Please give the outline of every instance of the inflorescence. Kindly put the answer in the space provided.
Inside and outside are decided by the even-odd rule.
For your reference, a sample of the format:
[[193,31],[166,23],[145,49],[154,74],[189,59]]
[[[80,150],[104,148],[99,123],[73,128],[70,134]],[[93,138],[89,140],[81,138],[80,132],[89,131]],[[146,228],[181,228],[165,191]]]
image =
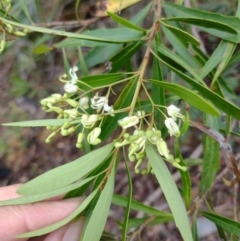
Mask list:
[[[49,112],[56,112],[58,115],[57,119],[63,119],[63,124],[56,126],[47,125],[47,128],[53,132],[47,137],[46,142],[50,143],[52,138],[59,132],[62,136],[66,136],[72,133],[81,131],[78,135],[76,147],[81,149],[83,141],[86,139],[89,144],[94,145],[101,143],[100,135],[102,122],[106,116],[114,116],[115,112],[113,106],[109,106],[108,101],[109,94],[106,96],[99,96],[97,92],[92,98],[89,98],[83,90],[79,88],[78,84],[80,81],[77,76],[78,68],[75,66],[69,70],[70,79],[69,80],[67,74],[62,75],[59,80],[64,83],[64,94],[53,94],[47,98],[42,99],[40,102],[44,111]],[[156,146],[159,153],[163,158],[177,168],[185,171],[186,167],[179,165],[180,160],[171,155],[166,142],[162,139],[161,132],[147,122],[145,111],[138,111],[131,116],[127,116],[117,122],[125,132],[121,138],[115,142],[115,148],[119,148],[124,146],[128,146],[128,157],[130,161],[137,161],[135,168],[136,173],[140,173],[144,174],[152,172],[150,163],[148,162],[146,166],[142,165],[146,156],[145,147],[147,141]],[[168,116],[165,116],[165,124],[171,137],[172,136],[180,137],[179,125],[177,123],[177,119],[184,120],[184,116],[180,113],[180,109],[173,105],[170,105],[167,109]],[[135,128],[132,135],[125,131],[130,127]],[[143,124],[144,122],[148,124],[147,130],[143,130]],[[92,108],[91,115],[86,110]],[[85,129],[89,131],[86,138],[85,134]],[[77,130],[80,125],[82,127]]]

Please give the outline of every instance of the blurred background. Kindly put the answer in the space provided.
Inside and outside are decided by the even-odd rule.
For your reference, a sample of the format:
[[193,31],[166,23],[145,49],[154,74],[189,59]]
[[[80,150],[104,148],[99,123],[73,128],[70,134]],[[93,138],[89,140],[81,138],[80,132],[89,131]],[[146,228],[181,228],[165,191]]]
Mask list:
[[[65,72],[62,49],[56,49],[44,54],[36,54],[35,47],[44,44],[51,47],[63,38],[39,33],[31,33],[24,37],[14,39],[9,37],[6,49],[0,56],[0,123],[14,122],[18,121],[55,118],[55,116],[41,110],[40,100],[54,93],[62,92],[62,85],[57,79]],[[0,186],[4,186],[27,181],[53,168],[76,159],[83,153],[75,147],[76,136],[72,135],[65,137],[57,135],[49,145],[44,142],[50,132],[44,128],[24,128],[0,126]],[[25,0],[25,4],[20,1],[13,2],[11,14],[22,23],[31,23],[37,26],[50,26],[56,29],[66,29],[73,32],[81,32],[83,25],[76,23],[75,5],[76,1],[72,0],[61,0],[39,1]],[[168,210],[164,197],[154,176],[143,176],[135,174],[132,167],[133,186],[133,198],[162,210]],[[184,5],[208,11],[234,16],[237,4],[236,0],[221,1],[217,0],[208,1],[194,0],[187,0]],[[142,240],[156,240],[177,241],[182,240],[172,222],[165,225],[156,225],[142,230]],[[225,186],[221,180],[213,188],[212,192],[216,198],[215,205],[215,211],[226,216],[231,216],[232,190]],[[182,150],[183,156],[187,158],[202,158],[202,149],[201,145],[202,133],[196,129],[192,128],[183,141]],[[239,103],[240,83],[239,66],[234,66],[229,72],[225,73],[225,79],[235,95],[229,96]],[[86,24],[94,19],[96,11],[96,0],[82,0],[78,9],[79,18]],[[124,163],[120,162],[115,184],[115,193],[127,195],[128,191],[128,183]],[[217,241],[216,228],[203,218],[198,218],[200,239]],[[194,29],[195,35],[200,37],[204,51],[210,55],[219,43],[219,39]],[[118,227],[115,220],[123,216],[123,210],[113,206],[106,229],[117,234]],[[151,0],[143,0],[127,9],[121,11],[121,16],[129,19]],[[117,25],[109,18],[105,17],[93,21],[87,28],[92,29],[103,27],[109,28]],[[191,171],[192,175],[193,194],[197,194],[201,168],[193,167]],[[69,62],[73,67],[78,61],[78,56],[75,49],[68,48],[65,52]],[[240,155],[239,138],[236,138],[230,141],[237,160]],[[104,69],[104,63],[90,68],[90,73],[102,73]],[[131,60],[136,68],[141,61],[142,56],[141,51]],[[149,27],[152,23],[152,16],[148,16],[142,26]],[[173,177],[177,183],[180,179],[178,171],[173,169]],[[198,122],[200,114],[196,112],[191,114]],[[131,217],[142,217],[141,213],[132,212]],[[86,54],[91,50],[85,47],[82,52]],[[74,23],[62,27],[61,22]],[[171,139],[168,144],[173,145]],[[2,33],[0,27],[0,38]]]

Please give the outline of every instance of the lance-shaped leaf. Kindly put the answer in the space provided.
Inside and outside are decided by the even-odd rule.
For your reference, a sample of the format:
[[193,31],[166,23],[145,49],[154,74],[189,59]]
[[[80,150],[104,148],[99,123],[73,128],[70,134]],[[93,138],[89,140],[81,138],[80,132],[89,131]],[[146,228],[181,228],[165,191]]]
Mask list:
[[[183,172],[180,168],[179,171],[181,175],[182,187],[184,199],[187,207],[189,208],[191,203],[191,196],[192,198],[191,191],[191,180],[190,175],[188,170],[184,171]],[[182,157],[180,149],[180,145],[179,138],[175,138],[174,143],[174,152],[176,157],[179,158],[180,162],[178,163],[182,166],[186,166]]]
[[172,70],[184,80],[189,84],[196,90],[204,97],[212,102],[216,106],[223,111],[228,114],[229,114],[239,120],[240,120],[240,109],[236,106],[223,98],[206,87],[201,84],[197,83],[198,82],[183,73],[177,69],[172,66],[172,63],[171,65],[167,59],[165,62],[165,60],[158,56],[154,53],[154,54],[158,59]]
[[[156,84],[152,83],[152,91],[151,96],[152,94],[152,99],[156,105],[162,106],[166,106],[166,102],[165,98],[164,89],[160,86]],[[151,75],[153,79],[157,81],[162,82],[164,81],[163,76],[162,69],[160,63],[160,62],[154,55],[153,57],[152,71]],[[164,128],[163,130],[164,127],[166,133],[166,129],[164,123],[164,118],[162,118],[162,114],[158,111],[154,111],[154,115],[156,127],[163,132],[164,132]],[[153,48],[156,49],[156,47],[159,43],[160,45],[160,40],[159,36],[155,36]],[[163,112],[165,111],[164,108],[159,107]],[[152,106],[151,104],[151,108],[152,110]]]
[[107,145],[91,152],[76,160],[69,163],[63,165],[47,172],[39,176],[25,184],[18,189],[18,193],[22,195],[29,195],[38,194],[55,190],[56,189],[61,188],[67,185],[76,181],[91,171],[103,162],[108,155],[111,151],[113,147],[113,142]]
[[142,28],[137,26],[125,19],[113,13],[109,12],[106,13],[113,19],[113,20],[121,25],[125,26],[125,27],[133,29],[138,31],[145,32],[146,32],[146,30]]
[[[131,204],[131,209],[134,210],[148,214],[165,218],[170,218],[172,221],[173,219],[173,218],[172,214],[166,212],[160,211],[157,209],[150,206],[148,206],[142,203],[132,199]],[[127,207],[128,203],[128,198],[120,195],[114,194],[112,200],[112,204],[114,204],[123,207]]]
[[112,168],[111,172],[107,180],[106,184],[104,188],[101,192],[100,196],[89,219],[86,224],[86,226],[81,238],[82,241],[99,241],[103,232],[104,228],[108,215],[111,203],[113,192],[114,184],[115,172],[115,168]]
[[[206,135],[204,135],[203,144],[204,149],[203,154],[204,152],[203,166],[200,184],[199,188],[200,190],[200,195],[203,195],[211,186],[215,178],[215,176],[219,168],[220,162],[219,164],[220,156],[220,147],[218,143],[210,137]],[[217,118],[213,117],[209,115],[206,115],[205,122],[206,125],[213,129],[218,129],[218,125]]]
[[153,80],[148,80],[149,82],[154,83],[171,92],[177,95],[187,102],[191,105],[207,113],[211,113],[210,114],[219,116],[221,114],[220,113],[211,103],[207,101],[202,97],[198,94],[192,91],[187,88],[176,84],[165,82],[161,82]]
[[193,24],[198,25],[200,29],[210,34],[229,41],[236,43],[240,43],[240,31],[239,27],[240,23],[240,19],[237,17],[227,16],[220,14],[213,13],[199,10],[185,7],[181,5],[169,3],[163,3],[162,5],[165,11],[166,11],[172,15],[179,18],[178,22],[179,21],[188,22],[189,24]]
[[213,222],[218,226],[220,227],[229,233],[237,236],[240,237],[240,223],[230,219],[213,213],[205,212],[201,212],[202,215]]
[[170,59],[175,62],[179,65],[181,66],[191,74],[197,81],[202,83],[205,84],[199,76],[199,74],[193,69],[191,65],[190,65],[186,62],[180,57],[167,48],[163,45],[162,44],[158,44],[156,48],[160,56],[163,56],[165,58]]
[[48,119],[44,120],[37,120],[23,121],[19,122],[5,123],[1,125],[7,126],[11,126],[26,127],[32,127],[49,126],[60,126],[64,124],[66,122],[71,121],[71,119]]
[[30,195],[24,196],[9,200],[0,201],[0,206],[17,205],[32,203],[38,202],[44,200],[61,195],[73,190],[77,188],[79,188],[89,182],[95,178],[97,177],[95,176],[79,181],[62,188],[57,189],[52,191],[39,194]]
[[13,26],[19,27],[25,29],[36,32],[61,36],[76,38],[85,40],[89,40],[101,42],[112,43],[124,43],[134,41],[139,41],[144,36],[143,32],[138,31],[131,29],[124,28],[108,29],[99,29],[90,31],[86,31],[82,34],[80,34],[69,32],[51,29],[40,27],[23,24],[16,22],[0,17],[0,21],[10,24]]
[[183,240],[189,241],[193,241],[190,225],[188,219],[187,213],[182,199],[175,182],[174,181],[171,174],[168,169],[166,165],[162,159],[160,155],[153,146],[149,143],[147,143],[146,148],[146,150],[147,156],[150,162],[153,169],[155,175],[161,187],[166,199],[169,206],[172,212],[176,225],[180,232],[182,236]]
[[110,73],[106,74],[96,75],[91,75],[83,77],[80,80],[77,84],[81,89],[85,90],[89,90],[90,87],[94,88],[98,88],[102,86],[109,85],[110,85],[120,80],[123,75],[122,73]]

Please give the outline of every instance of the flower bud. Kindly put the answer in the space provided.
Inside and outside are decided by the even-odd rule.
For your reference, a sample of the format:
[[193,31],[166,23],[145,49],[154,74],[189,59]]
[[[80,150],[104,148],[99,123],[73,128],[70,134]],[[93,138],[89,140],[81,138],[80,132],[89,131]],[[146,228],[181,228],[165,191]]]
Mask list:
[[177,168],[183,170],[181,171],[185,171],[188,169],[184,166],[182,166],[176,162],[173,162],[172,165]]
[[161,155],[165,157],[167,159],[169,159],[169,150],[165,141],[161,138],[156,142],[156,144],[157,148],[160,154]]
[[64,86],[64,90],[68,93],[75,93],[79,90],[78,86],[72,83],[66,83]]
[[99,116],[94,114],[89,116],[90,115],[84,114],[83,113],[81,121],[84,127],[88,129],[91,129],[99,119]]
[[96,145],[102,142],[101,141],[99,138],[98,138],[101,133],[101,128],[99,127],[95,127],[88,135],[87,139],[89,143],[89,144]]
[[89,103],[89,99],[86,95],[85,97],[83,97],[79,100],[79,104],[80,108],[84,109],[88,109],[89,108],[88,101]]
[[72,118],[77,118],[75,117],[79,116],[79,112],[77,110],[73,109],[66,109],[68,110],[64,110],[63,113],[66,114]]
[[72,99],[68,99],[66,100],[65,100],[70,106],[74,108],[78,107],[79,103],[78,105],[78,102]]
[[136,116],[129,116],[131,117],[126,117],[118,121],[118,124],[124,129],[128,129],[126,128],[131,127],[139,123],[139,118]]

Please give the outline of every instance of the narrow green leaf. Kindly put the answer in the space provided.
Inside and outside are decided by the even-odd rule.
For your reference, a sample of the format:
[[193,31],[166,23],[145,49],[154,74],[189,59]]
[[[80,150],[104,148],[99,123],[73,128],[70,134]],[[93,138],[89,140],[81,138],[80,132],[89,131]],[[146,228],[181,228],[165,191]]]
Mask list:
[[109,74],[91,75],[83,77],[80,78],[80,81],[76,84],[80,87],[79,88],[86,90],[89,90],[90,86],[93,88],[97,88],[103,86],[112,84],[120,80],[123,75],[122,73],[107,73]]
[[[215,85],[215,92],[221,96],[222,98],[227,97],[227,99],[233,99],[236,97],[234,92],[231,90],[227,84],[227,81],[225,80],[220,76],[219,75],[218,80]],[[193,46],[193,50],[197,56],[199,61],[200,61],[202,65],[206,65],[205,64],[208,60],[208,58],[200,49]],[[213,78],[215,73],[215,71],[213,71],[209,73],[210,78]]]
[[207,113],[218,116],[220,115],[220,113],[211,103],[207,101],[202,97],[198,94],[192,91],[187,88],[176,84],[165,82],[158,82],[154,80],[148,80],[149,82],[158,84],[158,85],[167,90],[177,95],[187,102],[191,105]]
[[[199,189],[200,196],[204,194],[211,186],[213,181],[214,181],[216,174],[219,168],[220,162],[219,164],[220,156],[220,147],[218,143],[210,137],[206,135],[204,135],[203,144],[204,153],[203,166],[200,184]],[[218,129],[217,127],[218,125],[217,118],[207,115],[206,114],[206,119],[205,124],[211,128],[212,129]]]
[[[128,229],[134,228],[138,228],[140,225],[144,225],[144,223],[145,223],[152,217],[143,217],[141,218],[133,218],[129,219]],[[169,223],[167,222],[172,221],[172,218],[170,217],[156,217],[150,222],[148,222],[148,225],[157,225],[165,223]]]
[[[31,31],[55,35],[82,39],[95,41],[111,43],[123,43],[135,41],[139,41],[144,36],[142,32],[137,31],[130,29],[125,28],[107,29],[99,29],[90,31],[86,31],[82,34],[80,34],[51,29],[40,27],[22,24],[0,17],[0,19],[3,23],[7,23],[21,28],[30,30]],[[107,38],[105,37],[108,36]]]
[[232,57],[230,61],[226,67],[225,71],[228,70],[238,64],[239,64],[240,60],[240,51],[237,51]]
[[100,196],[92,213],[90,218],[86,224],[86,227],[81,237],[81,241],[99,241],[104,229],[105,225],[108,215],[111,203],[111,201],[113,193],[114,186],[115,170],[113,167],[109,176],[106,184],[104,188],[101,192]]
[[[120,49],[122,45],[111,44],[104,42],[93,41],[89,40],[85,40],[74,38],[68,38],[68,39],[61,41],[61,42],[54,45],[55,48],[59,48],[66,47],[64,48],[71,47],[77,47],[81,46],[92,47],[96,47],[91,53],[86,56],[86,60],[88,67],[91,67],[96,65],[97,64],[106,62],[109,58],[116,54],[119,49]],[[136,25],[140,24],[146,16],[148,13],[151,7],[152,3],[149,3],[149,4],[136,14],[130,21],[132,23]],[[106,56],[106,52],[110,54],[107,55],[112,55],[109,57]],[[95,54],[98,53],[99,59]],[[97,62],[99,63],[94,63]]]
[[193,239],[195,241],[199,241],[198,237],[197,222],[197,214],[195,213],[193,217],[192,227],[192,231]]
[[86,55],[85,60],[88,67],[89,68],[94,66],[98,64],[102,64],[105,63],[117,53],[122,47],[122,45],[120,44],[113,44],[109,45],[109,43],[107,46],[103,46],[97,47],[95,48]]
[[23,121],[19,122],[5,123],[1,125],[7,126],[11,126],[26,127],[32,127],[49,126],[47,125],[54,126],[60,126],[64,124],[65,122],[70,121],[72,120],[70,119],[49,119],[45,120],[37,120]]
[[[106,172],[107,168],[109,168],[109,166],[112,160],[112,155],[108,155],[110,156],[102,163],[96,168],[88,174],[87,173],[86,178],[92,177],[93,176],[97,176],[97,178],[98,179],[94,180],[94,184],[99,181],[99,176],[103,176],[101,175]],[[66,199],[74,197],[79,197],[83,195],[87,189],[92,183],[87,183],[81,187],[67,193],[64,197],[64,199]],[[94,190],[93,187],[92,190]],[[100,186],[100,183],[99,184]]]
[[124,219],[122,227],[122,240],[120,241],[126,241],[127,233],[129,227],[128,225],[130,212],[131,208],[132,194],[132,181],[130,172],[129,167],[128,167],[126,158],[124,158],[125,164],[126,169],[128,178],[128,185],[129,191],[127,205],[124,216]]
[[181,66],[191,74],[198,82],[203,83],[202,79],[200,78],[198,73],[186,62],[180,57],[171,51],[171,50],[160,44],[157,46],[157,50],[160,55],[162,55],[167,58],[170,59],[175,62],[179,65]]
[[32,20],[29,12],[28,9],[26,2],[26,0],[20,0],[20,2],[22,9],[30,23],[34,23],[33,22]]
[[108,46],[110,47],[117,44],[113,44],[106,42],[102,42],[90,40],[86,40],[77,38],[67,38],[60,42],[53,45],[53,48],[75,48],[80,46],[83,47],[104,47]]
[[224,41],[221,41],[210,57],[204,65],[199,74],[202,79],[206,77],[220,62],[223,56],[223,53],[225,49],[228,42]]
[[[190,175],[188,170],[186,171],[182,171],[180,168],[179,171],[181,175],[182,187],[184,199],[186,204],[187,208],[189,208],[191,204],[191,199],[192,195],[191,194],[191,180]],[[180,162],[178,163],[182,166],[186,166],[183,159],[181,155],[180,146],[179,138],[175,138],[174,143],[174,147],[175,157],[178,158],[179,158]]]
[[113,20],[121,25],[122,25],[128,28],[143,32],[144,32],[145,34],[146,30],[140,27],[135,25],[127,20],[113,13],[109,12],[107,12],[108,14]]
[[46,192],[44,193],[31,195],[19,197],[14,199],[8,200],[0,201],[0,206],[18,205],[32,203],[38,202],[44,200],[61,195],[66,193],[70,191],[80,187],[94,179],[97,176],[93,176],[80,181],[76,182],[65,187],[54,190],[50,192]]
[[[182,36],[177,35],[177,33],[170,31],[169,28],[165,27],[165,23],[162,27],[162,29],[166,37],[174,49],[183,60],[194,69],[199,69],[199,64],[197,60],[189,51],[189,45],[187,41],[183,35],[182,40],[180,37]],[[181,30],[179,29],[179,31],[183,31]],[[169,26],[171,25],[166,25]]]
[[67,217],[64,219],[58,222],[43,228],[33,231],[17,235],[17,238],[28,238],[32,237],[39,236],[52,232],[57,229],[63,226],[68,223],[76,217],[83,211],[84,211],[89,204],[95,196],[97,192],[97,190],[93,192],[82,202],[82,203],[76,210]]
[[[227,240],[226,235],[222,227],[221,227],[217,225],[216,225],[219,237],[221,238],[221,241],[228,241],[230,240]],[[237,241],[239,241],[238,239]]]
[[78,53],[79,63],[78,61],[79,68],[83,76],[88,76],[89,74],[88,68],[83,54],[82,51],[81,47],[78,47]]
[[236,15],[238,17],[240,17],[240,1],[238,0],[238,3]]
[[163,20],[166,21],[172,21],[188,23],[199,26],[207,28],[211,28],[224,31],[228,33],[235,34],[237,33],[237,31],[229,25],[216,21],[205,19],[194,17],[187,17],[189,18],[181,17],[175,17],[173,18],[168,18]]
[[234,43],[228,42],[227,41],[226,46],[224,50],[221,62],[218,67],[216,72],[215,73],[212,81],[211,86],[213,86],[215,82],[224,70],[227,65],[229,62],[235,50],[236,46],[236,44]]
[[186,210],[179,192],[175,182],[173,180],[172,176],[169,171],[166,165],[159,154],[150,143],[147,143],[146,148],[147,157],[148,157],[156,177],[162,189],[168,204],[172,212],[176,225],[180,232],[182,236],[183,240],[192,241],[194,241],[193,240]]
[[[165,98],[164,89],[160,86],[156,84],[152,83],[152,99],[155,104],[161,106],[166,106],[166,102]],[[165,81],[163,79],[163,77],[162,70],[160,65],[160,61],[154,56],[153,57],[153,61],[152,72],[151,77],[155,80],[161,82]],[[162,130],[165,126],[164,122],[164,118],[162,118],[162,114],[158,111],[154,111],[155,124],[156,124],[157,129]],[[160,43],[160,39],[159,36],[155,36],[153,49],[156,49],[156,46]],[[160,108],[163,112],[165,111],[164,108]]]
[[[195,20],[195,24],[198,24],[199,28],[206,32],[210,34],[231,42],[238,43],[240,42],[240,31],[239,27],[240,23],[240,19],[238,17],[226,16],[225,15],[208,12],[195,9],[189,8],[175,4],[169,3],[163,3],[162,5],[165,11],[172,14],[172,15],[183,19],[184,17],[187,22],[188,20],[190,24],[194,22],[194,19],[198,19],[201,20],[197,23]],[[213,21],[213,26],[212,24],[210,29],[209,26],[206,26],[206,21]],[[190,21],[193,20],[193,22]],[[204,26],[206,27],[201,27]]]
[[204,86],[198,83],[194,80],[177,69],[173,67],[172,66],[172,65],[165,61],[154,53],[155,56],[163,63],[171,69],[176,73],[196,90],[204,97],[212,102],[216,106],[223,111],[228,114],[234,117],[239,120],[240,120],[240,109],[236,106],[231,103],[212,91]]
[[150,10],[152,6],[152,2],[151,2],[149,3],[145,6],[146,7],[141,8],[141,10],[133,16],[130,20],[130,22],[136,25],[142,24],[141,23],[149,13]]
[[210,220],[223,229],[227,232],[231,234],[233,234],[239,237],[240,237],[240,223],[222,216],[215,214],[207,212],[201,212],[202,215]]
[[[161,217],[165,217],[173,219],[172,214],[166,212],[160,211],[150,206],[148,206],[142,203],[135,200],[132,200],[131,203],[131,209],[134,210],[141,212],[143,212],[147,214],[153,215]],[[112,204],[114,204],[123,207],[127,207],[128,202],[128,198],[120,195],[114,194],[112,200]]]
[[131,60],[131,58],[142,46],[144,42],[139,42],[135,43],[131,43],[125,47],[110,59],[109,61],[112,65],[111,68],[112,68],[110,72],[112,73],[116,73],[122,66],[124,66],[128,60]]
[[200,43],[198,39],[197,39],[193,36],[187,32],[181,29],[165,23],[163,20],[162,22],[161,22],[164,27],[165,28],[166,28],[171,32],[178,38],[181,43],[187,47],[189,43],[198,47],[200,46]]
[[39,176],[25,184],[18,189],[18,193],[24,195],[29,195],[38,194],[55,190],[63,187],[79,179],[101,164],[109,154],[113,147],[113,142],[107,145],[91,152],[71,162],[51,170]]

